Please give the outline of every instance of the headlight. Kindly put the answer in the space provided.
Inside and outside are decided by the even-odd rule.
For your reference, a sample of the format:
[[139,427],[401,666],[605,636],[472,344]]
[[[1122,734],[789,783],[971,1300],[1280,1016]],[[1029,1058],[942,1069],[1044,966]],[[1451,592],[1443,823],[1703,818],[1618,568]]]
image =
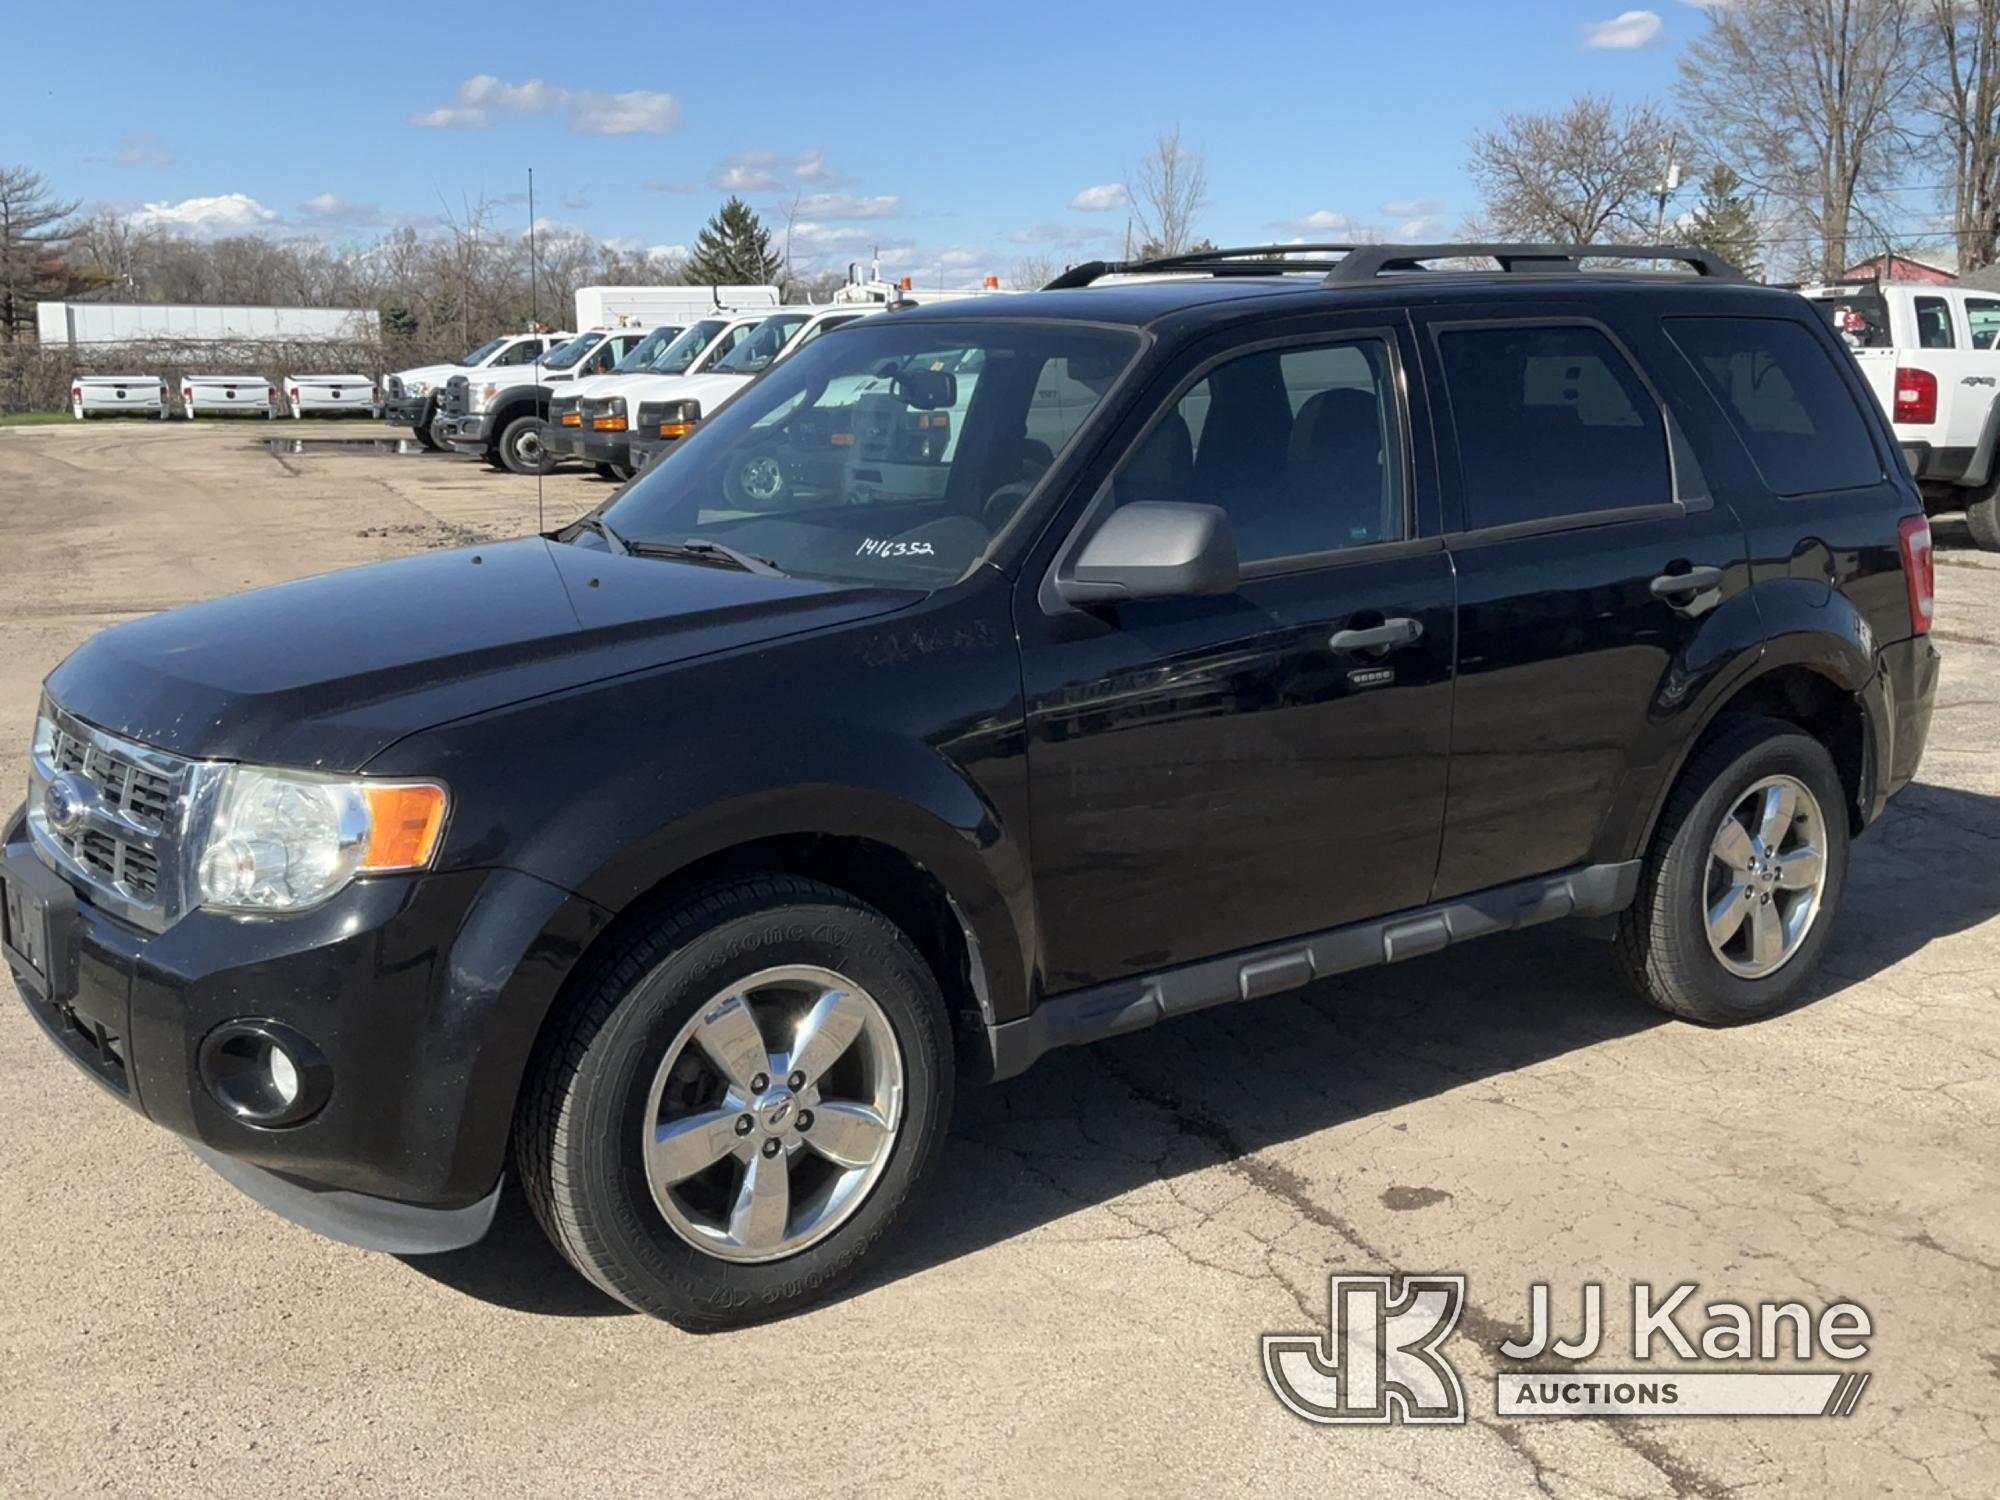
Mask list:
[[498,384],[487,384],[481,390],[479,400],[481,405],[491,402],[496,396],[501,388]]
[[437,850],[449,800],[443,787],[433,783],[328,778],[297,772],[236,765],[222,774],[198,867],[199,896],[203,905],[224,910],[267,912],[302,910],[323,902],[360,875],[426,868]]
[[701,419],[700,403],[696,400],[685,399],[645,403],[640,407],[638,425],[641,431],[656,431],[661,438],[676,439],[686,436]]
[[430,382],[423,380],[412,380],[405,384],[404,389],[407,394],[413,396],[423,396],[428,394],[431,388]]

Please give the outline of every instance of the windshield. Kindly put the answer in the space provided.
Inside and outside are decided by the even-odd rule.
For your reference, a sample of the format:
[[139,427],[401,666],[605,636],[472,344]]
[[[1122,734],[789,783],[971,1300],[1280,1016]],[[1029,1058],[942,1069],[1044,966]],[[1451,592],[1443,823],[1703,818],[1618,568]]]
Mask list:
[[654,329],[613,366],[612,373],[632,373],[646,370],[652,362],[682,331],[679,326],[665,325]]
[[788,573],[906,586],[934,587],[960,577],[979,558],[1136,353],[1139,341],[1129,333],[1079,325],[996,321],[899,323],[882,320],[856,326],[787,357],[680,442],[671,460],[653,466],[605,511],[605,520],[637,549],[701,538],[769,560]]
[[506,335],[492,339],[465,356],[459,361],[460,365],[469,367],[477,366],[508,342]]
[[759,324],[740,344],[715,364],[714,371],[738,374],[755,374],[768,367],[809,317],[806,313],[776,315]]
[[1838,296],[1814,297],[1808,299],[1835,331],[1852,348],[1886,348],[1892,346],[1888,306],[1878,289],[1869,288]]
[[550,369],[565,369],[575,364],[591,352],[602,340],[604,335],[596,333],[588,333],[573,337],[549,350],[539,361],[542,367]]
[[687,328],[658,354],[651,367],[652,373],[667,374],[683,374],[689,368],[720,332],[730,324],[728,319],[705,319]]

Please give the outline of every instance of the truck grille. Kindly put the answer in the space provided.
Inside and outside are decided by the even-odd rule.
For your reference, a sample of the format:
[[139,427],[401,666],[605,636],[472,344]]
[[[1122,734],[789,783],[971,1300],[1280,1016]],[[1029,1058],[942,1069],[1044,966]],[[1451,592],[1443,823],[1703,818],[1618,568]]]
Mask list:
[[466,415],[469,409],[469,382],[465,376],[454,376],[445,384],[438,397],[438,408],[440,416],[457,417]]
[[[28,812],[31,834],[45,863],[67,877],[100,908],[151,931],[161,931],[185,914],[189,885],[184,873],[185,812],[209,766],[159,751],[88,725],[53,705],[45,704],[31,758]],[[62,777],[69,804],[79,810],[59,827],[49,816],[48,787]]]
[[391,374],[387,377],[386,384],[387,394],[393,398],[401,398],[404,393],[403,384],[399,376]]
[[575,395],[554,396],[549,403],[549,424],[559,427],[575,427],[579,425],[580,419],[578,408],[581,398]]

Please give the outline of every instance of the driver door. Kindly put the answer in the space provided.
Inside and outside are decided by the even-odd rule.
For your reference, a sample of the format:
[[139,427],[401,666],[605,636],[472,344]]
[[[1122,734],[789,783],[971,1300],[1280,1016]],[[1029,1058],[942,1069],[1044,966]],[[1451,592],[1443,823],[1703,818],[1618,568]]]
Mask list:
[[1375,315],[1299,323],[1270,341],[1182,365],[1123,454],[1092,512],[1142,500],[1220,505],[1236,538],[1242,576],[1234,594],[1069,608],[1031,576],[1019,598],[1032,811],[1031,850],[1047,986],[1055,992],[1162,969],[1423,904],[1430,894],[1440,846],[1450,729],[1455,601],[1451,565],[1438,536],[1435,467],[1427,444],[1416,443],[1403,373],[1415,365],[1407,325]]

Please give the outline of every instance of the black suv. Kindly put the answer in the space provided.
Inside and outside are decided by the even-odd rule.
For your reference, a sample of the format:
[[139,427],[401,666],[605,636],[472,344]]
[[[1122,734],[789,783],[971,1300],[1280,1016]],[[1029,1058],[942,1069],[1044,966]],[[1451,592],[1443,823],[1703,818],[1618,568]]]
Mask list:
[[1761,1018],[1800,998],[1835,925],[1850,843],[1916,770],[1934,698],[1931,545],[1918,492],[1854,363],[1809,306],[1694,251],[1495,246],[1262,248],[1068,272],[1044,293],[936,305],[845,327],[774,367],[605,508],[551,535],[409,558],[185,608],[104,631],[48,677],[26,806],[5,827],[5,945],[28,1006],[71,1059],[265,1205],[346,1242],[405,1253],[465,1246],[486,1231],[508,1167],[563,1253],[612,1296],[695,1329],[794,1309],[839,1283],[894,1222],[941,1152],[957,1081],[1012,1076],[1048,1051],[1556,917],[1596,917],[1641,996],[1701,1024]]

